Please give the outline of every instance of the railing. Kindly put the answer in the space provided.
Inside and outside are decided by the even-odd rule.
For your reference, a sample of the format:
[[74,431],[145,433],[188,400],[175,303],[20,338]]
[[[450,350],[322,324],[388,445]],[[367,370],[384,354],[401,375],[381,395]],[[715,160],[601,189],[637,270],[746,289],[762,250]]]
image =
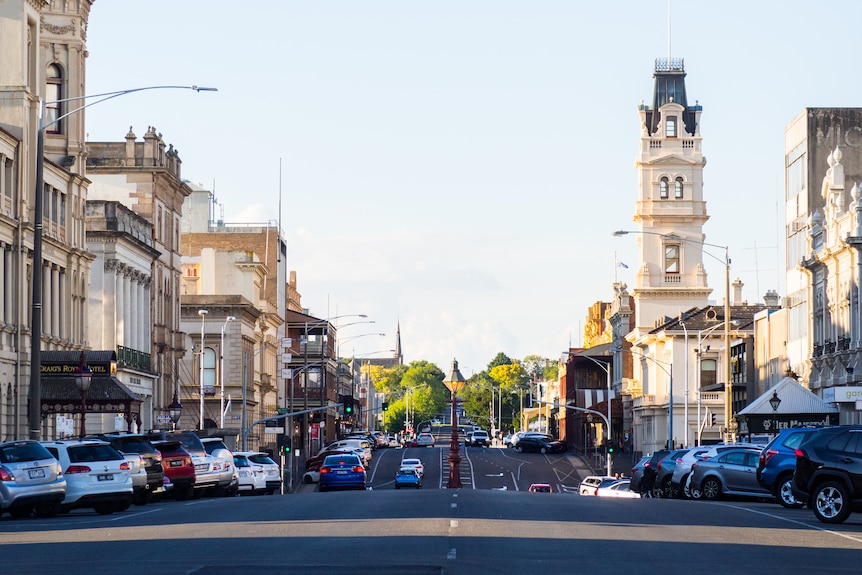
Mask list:
[[664,284],[681,284],[681,274],[665,274],[664,279]]
[[117,357],[119,366],[151,372],[151,354],[123,346],[117,346]]

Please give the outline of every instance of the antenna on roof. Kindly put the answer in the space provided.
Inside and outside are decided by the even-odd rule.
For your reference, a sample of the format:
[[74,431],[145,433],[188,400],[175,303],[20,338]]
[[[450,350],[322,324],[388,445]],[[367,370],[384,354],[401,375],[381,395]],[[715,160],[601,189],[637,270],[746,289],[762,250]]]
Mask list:
[[667,0],[667,23],[668,35],[667,39],[668,49],[667,58],[668,56],[668,63],[672,62],[671,61],[671,0]]

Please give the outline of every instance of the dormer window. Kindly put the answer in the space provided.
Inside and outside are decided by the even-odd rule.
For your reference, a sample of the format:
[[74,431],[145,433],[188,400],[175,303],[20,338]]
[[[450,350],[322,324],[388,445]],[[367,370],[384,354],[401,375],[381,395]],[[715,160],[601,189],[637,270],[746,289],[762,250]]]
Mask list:
[[664,177],[660,179],[660,199],[668,199],[669,189],[669,183],[668,178]]
[[677,137],[677,118],[674,116],[670,116],[666,118],[666,137],[673,138]]
[[683,180],[681,177],[677,177],[675,181],[675,199],[683,199]]

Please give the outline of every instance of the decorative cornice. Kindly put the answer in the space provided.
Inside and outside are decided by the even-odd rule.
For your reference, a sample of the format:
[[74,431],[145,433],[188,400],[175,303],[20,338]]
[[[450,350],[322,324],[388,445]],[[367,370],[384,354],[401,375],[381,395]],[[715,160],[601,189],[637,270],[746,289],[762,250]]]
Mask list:
[[40,19],[41,30],[54,34],[61,35],[70,34],[74,36],[77,28],[75,20],[70,20],[70,24],[65,26],[59,26],[46,22],[45,18],[43,15]]

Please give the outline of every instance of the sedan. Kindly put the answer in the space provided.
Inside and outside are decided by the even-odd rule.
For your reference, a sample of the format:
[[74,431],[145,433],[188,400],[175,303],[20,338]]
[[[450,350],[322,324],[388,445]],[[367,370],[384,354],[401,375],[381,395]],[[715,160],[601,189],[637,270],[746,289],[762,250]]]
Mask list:
[[433,447],[435,444],[435,440],[434,436],[430,433],[420,433],[417,438],[417,446],[422,447],[422,446],[429,447]]
[[319,488],[321,492],[339,488],[366,489],[366,471],[359,457],[353,454],[328,455],[320,469]]
[[538,452],[543,454],[548,453],[557,453],[565,451],[566,447],[565,444],[557,440],[539,436],[522,436],[515,446],[515,450],[519,452]]
[[641,498],[640,494],[630,490],[630,480],[620,480],[610,484],[601,486],[596,489],[595,495],[599,497],[634,498]]
[[416,469],[421,478],[424,474],[424,465],[421,459],[415,458],[406,458],[401,460],[401,468],[410,467]]

